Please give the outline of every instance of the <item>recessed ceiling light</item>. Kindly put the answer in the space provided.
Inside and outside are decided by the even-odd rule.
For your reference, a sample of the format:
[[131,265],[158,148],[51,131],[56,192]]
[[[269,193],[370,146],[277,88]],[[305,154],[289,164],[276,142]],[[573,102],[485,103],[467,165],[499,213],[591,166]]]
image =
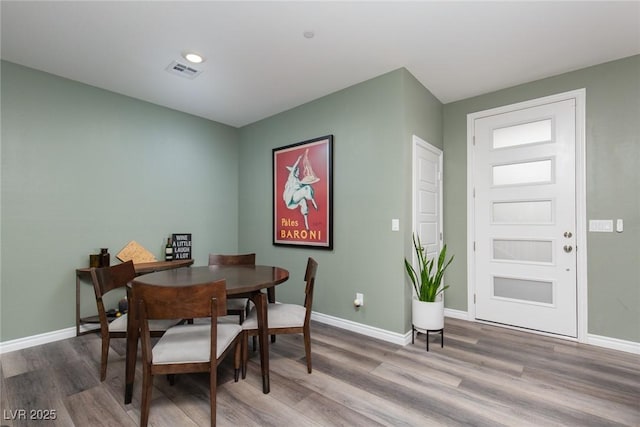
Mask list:
[[201,63],[204,61],[204,57],[199,54],[192,52],[184,52],[183,57],[187,60],[192,63]]
[[303,34],[305,38],[310,39],[314,37],[314,35],[315,35],[313,31],[305,31]]

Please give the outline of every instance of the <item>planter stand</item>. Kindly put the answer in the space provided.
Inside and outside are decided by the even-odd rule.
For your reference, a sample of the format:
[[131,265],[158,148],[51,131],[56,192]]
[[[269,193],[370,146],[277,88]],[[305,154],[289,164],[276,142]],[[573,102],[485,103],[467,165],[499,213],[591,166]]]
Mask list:
[[[425,333],[426,337],[426,351],[429,351],[429,334],[432,333],[439,333],[441,336],[441,348],[443,348],[444,334],[444,328],[440,328],[442,329],[432,330],[426,330],[426,332],[421,333]],[[416,343],[414,342],[415,334],[418,333],[418,334],[422,332],[421,331],[417,329],[412,324],[412,344]]]
[[436,302],[426,302],[420,301],[414,296],[412,300],[412,344],[415,344],[415,333],[424,333],[426,336],[426,350],[429,351],[429,335],[432,333],[439,333],[441,336],[441,347],[443,347],[444,337],[444,303],[441,297]]

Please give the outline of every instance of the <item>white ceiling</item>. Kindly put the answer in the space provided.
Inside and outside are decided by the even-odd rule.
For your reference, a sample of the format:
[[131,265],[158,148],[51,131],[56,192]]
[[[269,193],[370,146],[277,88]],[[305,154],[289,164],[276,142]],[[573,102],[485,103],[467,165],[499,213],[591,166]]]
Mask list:
[[[640,53],[640,1],[614,2],[539,1],[535,2],[362,2],[324,2],[104,1],[64,2],[59,1],[2,1],[1,53],[2,59],[234,126],[245,125],[404,66],[444,104],[457,100]],[[197,68],[204,72],[192,81],[167,73],[164,69],[185,50],[196,50],[208,59]],[[313,30],[315,37],[307,40],[302,34]]]

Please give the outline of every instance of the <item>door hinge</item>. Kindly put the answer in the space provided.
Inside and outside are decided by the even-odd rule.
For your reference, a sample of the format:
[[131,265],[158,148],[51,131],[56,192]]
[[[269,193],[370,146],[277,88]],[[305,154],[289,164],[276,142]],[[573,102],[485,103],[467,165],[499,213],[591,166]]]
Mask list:
[[475,134],[472,138],[472,144],[475,146],[476,145]]
[[476,304],[476,295],[474,292],[474,304]]
[[473,245],[473,251],[477,250],[476,249],[476,243],[474,240]]
[[443,239],[443,235],[441,231],[439,234],[440,241],[444,240]]
[[475,186],[473,189],[473,198],[475,198],[476,194],[475,190]]

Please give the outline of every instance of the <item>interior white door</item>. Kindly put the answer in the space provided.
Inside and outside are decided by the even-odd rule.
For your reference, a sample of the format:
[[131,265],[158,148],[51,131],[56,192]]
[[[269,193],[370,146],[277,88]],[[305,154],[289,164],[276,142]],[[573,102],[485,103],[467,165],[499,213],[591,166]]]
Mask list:
[[414,135],[414,186],[414,193],[413,197],[414,203],[414,229],[417,233],[429,259],[439,254],[442,242],[442,227],[441,218],[442,206],[441,202],[442,188],[442,151]]
[[473,167],[475,196],[474,201],[476,318],[566,336],[577,337],[576,222],[575,161],[576,121],[575,98],[475,119],[473,128],[475,138]]

